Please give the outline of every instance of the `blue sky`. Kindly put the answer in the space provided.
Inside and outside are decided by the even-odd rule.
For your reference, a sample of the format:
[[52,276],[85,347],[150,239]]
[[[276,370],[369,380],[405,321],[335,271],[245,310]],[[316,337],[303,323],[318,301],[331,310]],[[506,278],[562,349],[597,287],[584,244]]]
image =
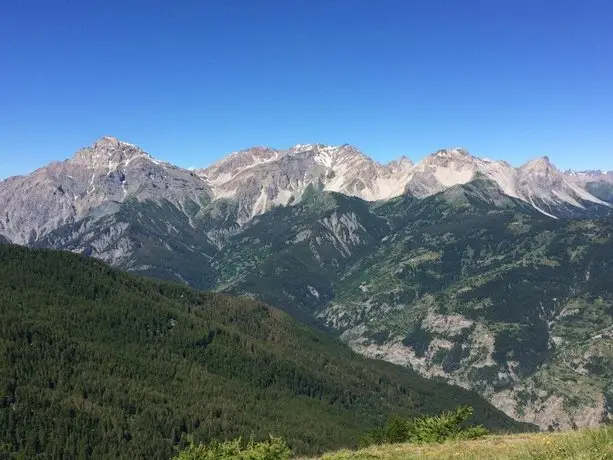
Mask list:
[[262,144],[282,148],[298,143],[352,144],[382,162],[404,154],[416,160],[441,147],[461,146],[480,156],[506,159],[515,165],[546,153],[560,168],[613,168],[613,4],[604,0],[410,0],[321,0],[79,1],[14,1],[0,6],[0,177],[27,172],[52,160],[60,160],[105,134],[138,144],[157,157],[186,167],[205,165],[234,150]]

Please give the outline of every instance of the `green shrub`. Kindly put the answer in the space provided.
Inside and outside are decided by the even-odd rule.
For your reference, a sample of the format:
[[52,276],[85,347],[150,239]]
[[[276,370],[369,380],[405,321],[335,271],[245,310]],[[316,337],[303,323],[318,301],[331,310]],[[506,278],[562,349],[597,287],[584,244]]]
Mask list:
[[444,412],[435,416],[426,416],[407,420],[397,416],[392,417],[385,428],[373,431],[362,439],[361,445],[408,442],[413,443],[441,443],[448,440],[469,439],[476,439],[489,433],[482,425],[468,427],[465,423],[473,413],[473,409],[468,406],[459,406],[454,412]]
[[255,442],[252,438],[248,443],[244,444],[241,438],[232,441],[220,442],[214,442],[208,445],[201,444],[197,445],[193,444],[179,453],[173,460],[223,460],[227,459],[238,460],[288,460],[291,454],[291,451],[283,439],[271,436],[269,440],[265,442]]

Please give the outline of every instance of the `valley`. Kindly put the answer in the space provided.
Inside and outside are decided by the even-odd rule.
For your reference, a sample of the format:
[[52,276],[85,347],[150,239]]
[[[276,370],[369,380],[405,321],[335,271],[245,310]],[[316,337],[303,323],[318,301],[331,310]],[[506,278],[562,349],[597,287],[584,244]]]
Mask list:
[[461,149],[443,149],[415,164],[405,157],[383,166],[350,146],[299,145],[283,151],[262,147],[236,152],[205,169],[187,170],[157,160],[136,146],[108,137],[78,151],[71,159],[43,167],[30,175],[0,181],[0,239],[25,246],[66,250],[100,259],[124,271],[185,284],[192,287],[256,299],[282,309],[296,319],[339,337],[360,354],[405,366],[427,377],[477,391],[509,416],[550,430],[595,425],[610,419],[613,409],[613,343],[611,328],[613,321],[613,221],[610,191],[613,177],[605,171],[559,171],[546,156],[516,168],[505,162],[478,158]]

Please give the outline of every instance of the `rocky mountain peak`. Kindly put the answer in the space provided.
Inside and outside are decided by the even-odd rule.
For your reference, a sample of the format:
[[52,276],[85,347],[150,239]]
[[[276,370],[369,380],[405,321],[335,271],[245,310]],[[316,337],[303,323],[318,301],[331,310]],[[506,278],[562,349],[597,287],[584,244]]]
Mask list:
[[117,137],[109,136],[102,136],[99,140],[95,142],[95,145],[106,146],[118,146],[123,143],[123,142],[116,138]]
[[358,164],[362,164],[363,168],[366,164],[374,166],[375,162],[369,158],[356,148],[348,144],[345,144],[340,146],[332,146],[318,145],[314,151],[315,153],[314,160],[318,163],[328,168],[335,169],[340,166],[343,170],[343,166],[348,167],[351,165],[354,167]]
[[394,161],[401,164],[409,164],[413,165],[414,164],[412,160],[410,159],[405,155],[401,155],[401,157],[396,160],[392,160]]
[[555,166],[551,162],[548,156],[544,156],[539,158],[529,161],[520,167],[520,171],[525,173],[539,175],[550,175],[559,172]]
[[269,156],[277,152],[277,151],[278,150],[268,146],[255,146],[247,150],[248,151],[252,152],[254,154],[259,154],[265,156]]
[[219,185],[227,182],[242,172],[258,165],[267,163],[276,159],[280,156],[280,151],[267,146],[256,146],[251,148],[241,150],[233,153],[223,158],[207,168],[196,170],[196,174],[202,177],[206,177],[213,184]]
[[104,166],[111,168],[128,161],[138,156],[142,156],[151,157],[139,147],[110,136],[104,136],[97,140],[92,146],[86,147],[76,152],[71,161],[76,164],[85,165],[96,168]]
[[414,165],[413,161],[411,161],[407,156],[403,155],[399,158],[391,161],[384,166],[393,173],[397,173],[403,171],[407,171],[411,169]]
[[250,157],[256,159],[264,160],[268,160],[277,156],[278,150],[271,147],[265,146],[255,146],[250,148],[241,150],[237,152],[231,154],[226,158],[239,157]]
[[473,164],[477,159],[466,150],[461,148],[446,148],[437,151],[424,158],[419,164],[426,167],[435,166],[447,166],[451,164]]
[[315,150],[324,147],[324,145],[320,144],[296,144],[288,149],[288,152],[299,152]]
[[432,156],[439,157],[453,157],[468,158],[472,158],[472,155],[466,150],[462,148],[447,148],[436,151]]
[[363,155],[358,149],[348,144],[345,144],[337,146],[321,144],[296,144],[288,149],[285,153],[291,156],[305,154],[310,157],[324,154],[335,157],[344,156],[348,154],[352,154]]

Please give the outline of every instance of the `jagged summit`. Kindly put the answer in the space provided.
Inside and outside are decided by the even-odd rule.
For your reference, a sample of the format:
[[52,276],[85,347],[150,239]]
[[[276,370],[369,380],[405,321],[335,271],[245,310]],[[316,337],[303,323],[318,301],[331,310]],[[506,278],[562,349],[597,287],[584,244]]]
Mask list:
[[388,169],[393,173],[402,171],[406,171],[414,166],[414,162],[407,157],[406,155],[402,155],[400,158],[390,161],[383,166]]
[[520,167],[520,170],[532,172],[537,172],[545,174],[556,172],[557,168],[552,164],[548,156],[542,156],[542,157],[529,161]]
[[419,162],[416,164],[446,164],[450,162],[469,162],[476,158],[463,148],[444,148],[436,151],[426,156]]
[[144,156],[148,158],[152,158],[149,154],[145,152],[139,147],[133,144],[128,143],[111,136],[103,136],[91,145],[76,152],[72,158],[73,162],[79,164],[86,164],[95,167],[99,167],[105,164],[111,169],[116,167],[121,163],[138,156]]
[[91,148],[96,149],[102,149],[125,148],[131,148],[143,151],[142,149],[136,145],[123,141],[113,136],[102,136],[92,144]]
[[403,164],[408,163],[412,165],[415,163],[406,155],[404,154],[399,157],[399,158],[389,161],[388,164],[393,163],[398,163]]
[[280,150],[271,147],[265,146],[254,146],[249,148],[239,150],[241,151],[234,152],[228,155],[219,161],[222,161],[229,158],[246,155],[257,156],[268,157],[272,156]]
[[113,145],[118,146],[122,144],[128,144],[112,136],[103,136],[97,140],[94,145]]
[[470,158],[474,157],[465,149],[458,147],[453,148],[446,148],[439,150],[432,154],[432,156],[437,157],[461,157]]

